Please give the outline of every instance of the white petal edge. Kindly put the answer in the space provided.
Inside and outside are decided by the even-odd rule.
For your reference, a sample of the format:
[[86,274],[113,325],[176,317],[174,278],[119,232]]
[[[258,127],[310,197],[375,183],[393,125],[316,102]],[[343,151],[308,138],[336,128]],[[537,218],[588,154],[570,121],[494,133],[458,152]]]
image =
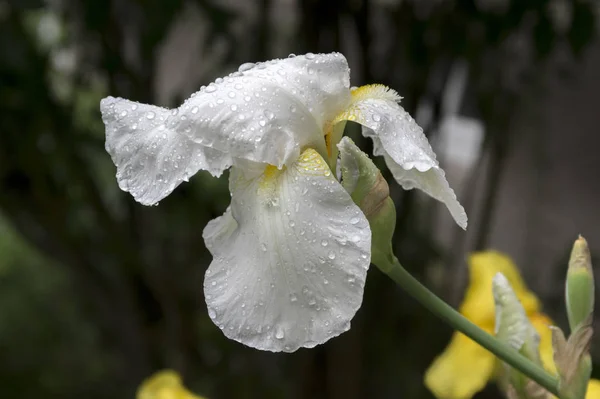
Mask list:
[[100,108],[106,128],[106,138],[105,147],[117,168],[117,179],[120,189],[130,192],[137,201],[145,205],[153,205],[168,195],[181,183],[187,180],[200,170],[208,170],[213,176],[218,176],[231,165],[232,161],[228,155],[221,152],[201,145],[178,133],[166,125],[170,115],[169,109],[139,103],[120,98],[107,97],[101,100]]
[[301,347],[309,348],[325,342],[349,329],[351,320],[361,305],[365,281],[370,261],[371,233],[367,220],[329,170],[324,160],[313,150],[307,150],[296,163],[270,178],[263,176],[247,180],[239,169],[234,166],[230,180],[233,203],[224,215],[210,222],[205,229],[203,237],[214,258],[206,273],[204,287],[209,316],[227,337],[252,347],[263,350],[292,352]]
[[311,147],[324,154],[326,150],[323,130],[326,123],[350,104],[349,69],[345,57],[339,53],[323,54],[312,54],[308,54],[254,64],[243,64],[237,71],[202,88],[177,109],[177,116],[171,119],[169,126],[188,137],[193,141],[229,154],[233,158],[238,158],[280,166],[293,163],[299,156],[302,148]]
[[468,219],[465,211],[458,201],[454,192],[450,187],[445,177],[444,171],[440,168],[435,155],[423,131],[409,114],[397,103],[388,99],[372,98],[364,98],[353,103],[345,115],[348,120],[352,120],[363,125],[363,135],[373,139],[374,147],[374,154],[384,156],[387,165],[396,180],[406,190],[418,188],[445,205],[456,222],[461,228],[466,229]]

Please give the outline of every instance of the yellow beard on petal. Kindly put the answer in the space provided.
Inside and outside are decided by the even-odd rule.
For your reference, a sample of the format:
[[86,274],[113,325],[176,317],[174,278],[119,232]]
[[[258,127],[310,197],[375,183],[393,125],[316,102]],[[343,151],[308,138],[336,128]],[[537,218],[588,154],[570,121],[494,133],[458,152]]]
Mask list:
[[265,205],[270,206],[276,206],[278,202],[277,181],[279,177],[285,169],[285,165],[282,169],[278,169],[276,166],[268,164],[265,168],[263,174],[259,183],[257,195],[264,200]]
[[378,99],[399,102],[402,98],[396,91],[382,84],[371,84],[369,85],[365,85],[351,90],[352,101],[353,103],[367,99]]

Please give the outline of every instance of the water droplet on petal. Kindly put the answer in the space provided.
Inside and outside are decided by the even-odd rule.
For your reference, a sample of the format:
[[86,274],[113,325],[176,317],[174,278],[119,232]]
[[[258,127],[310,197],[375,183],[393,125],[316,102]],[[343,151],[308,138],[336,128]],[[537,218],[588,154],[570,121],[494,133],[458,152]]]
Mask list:
[[260,246],[262,251],[265,252],[267,251],[267,247],[265,243],[261,243],[261,245]]
[[235,92],[231,91],[228,93],[228,95],[230,98],[234,98],[236,96]]
[[330,260],[334,260],[336,256],[334,252],[330,252],[328,253],[328,257]]
[[373,114],[372,117],[373,121],[378,122],[382,119],[381,118],[379,114]]
[[296,302],[297,300],[297,296],[294,294],[290,294],[290,302]]
[[205,92],[210,93],[214,92],[218,89],[217,88],[216,86],[211,84],[212,85],[207,86],[205,90]]
[[253,63],[248,62],[241,65],[240,66],[238,69],[239,72],[244,72],[249,70],[253,68],[254,68],[255,64]]
[[321,245],[324,247],[326,247],[328,245],[328,241],[324,239],[321,241]]
[[216,313],[213,309],[209,309],[208,313],[210,318],[214,320],[216,317]]
[[308,52],[310,53],[306,53],[305,56],[307,59],[311,60],[315,58],[315,54]]
[[198,112],[199,108],[196,106],[194,106],[191,111],[193,114],[199,113]]
[[155,115],[156,114],[152,111],[150,111],[146,114],[146,118],[150,120],[154,119]]
[[355,217],[354,217],[350,219],[350,223],[354,225],[355,224],[357,224],[360,220],[359,218]]
[[278,326],[275,336],[276,338],[281,340],[282,339],[283,339],[285,335],[283,329],[282,329],[279,327]]

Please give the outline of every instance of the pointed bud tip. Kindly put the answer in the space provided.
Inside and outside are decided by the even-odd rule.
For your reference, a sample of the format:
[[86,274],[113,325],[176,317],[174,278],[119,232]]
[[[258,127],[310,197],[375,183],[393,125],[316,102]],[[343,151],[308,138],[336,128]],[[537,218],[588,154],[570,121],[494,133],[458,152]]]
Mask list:
[[569,269],[574,270],[584,268],[591,271],[592,269],[591,261],[591,257],[588,244],[584,237],[583,238],[580,234],[577,239],[574,243],[571,253],[569,264]]
[[587,324],[593,316],[595,289],[594,279],[590,252],[586,240],[580,236],[574,243],[569,261],[566,279],[566,290],[565,295],[568,319],[570,327],[572,332],[577,330],[581,326]]

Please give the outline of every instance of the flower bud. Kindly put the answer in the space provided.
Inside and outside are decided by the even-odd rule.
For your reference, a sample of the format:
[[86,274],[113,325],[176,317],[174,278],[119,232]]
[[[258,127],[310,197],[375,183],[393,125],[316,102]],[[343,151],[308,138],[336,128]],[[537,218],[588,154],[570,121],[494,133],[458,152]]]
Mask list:
[[566,302],[569,324],[572,332],[576,331],[579,327],[590,323],[593,314],[594,302],[594,280],[589,249],[586,240],[580,236],[574,243],[569,262],[566,281]]
[[392,237],[395,229],[396,215],[395,206],[389,195],[389,187],[379,170],[368,156],[358,148],[350,138],[344,137],[337,146],[340,152],[340,165],[342,180],[342,185],[350,194],[352,199],[361,209],[369,221],[372,234],[372,245],[371,262],[381,269],[393,263]]
[[[523,307],[507,279],[503,274],[497,272],[492,281],[492,288],[495,305],[495,335],[501,341],[507,344],[540,366],[541,360],[539,354],[539,344],[540,338],[527,316]],[[531,399],[548,397],[549,393],[517,370],[505,364],[502,375],[501,383],[509,398],[520,399],[524,398]]]

